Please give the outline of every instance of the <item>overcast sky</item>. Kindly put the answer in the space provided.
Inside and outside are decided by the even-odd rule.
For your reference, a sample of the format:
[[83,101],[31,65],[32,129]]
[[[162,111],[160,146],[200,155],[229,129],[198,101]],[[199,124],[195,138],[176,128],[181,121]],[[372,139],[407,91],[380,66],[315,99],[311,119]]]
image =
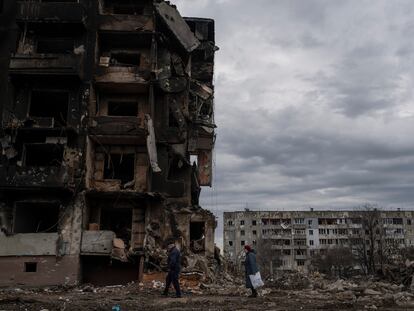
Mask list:
[[[214,18],[216,22],[216,43],[221,49],[216,55],[215,74],[215,114],[218,127],[215,153],[214,188],[202,190],[202,205],[217,212],[239,210],[247,206],[252,209],[343,208],[358,206],[367,202],[386,207],[412,208],[414,196],[414,107],[413,103],[414,81],[414,2],[410,0],[401,1],[369,0],[174,0],[182,15]],[[220,225],[217,234],[222,234]]]

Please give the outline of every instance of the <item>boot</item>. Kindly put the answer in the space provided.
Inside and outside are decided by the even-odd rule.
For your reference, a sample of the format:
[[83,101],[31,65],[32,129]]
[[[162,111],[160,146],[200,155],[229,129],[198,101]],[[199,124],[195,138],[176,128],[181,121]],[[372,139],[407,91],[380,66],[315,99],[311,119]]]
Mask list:
[[251,291],[252,289],[252,294],[249,296],[247,297],[252,298],[256,298],[258,295],[257,291],[255,290],[257,289],[252,288]]

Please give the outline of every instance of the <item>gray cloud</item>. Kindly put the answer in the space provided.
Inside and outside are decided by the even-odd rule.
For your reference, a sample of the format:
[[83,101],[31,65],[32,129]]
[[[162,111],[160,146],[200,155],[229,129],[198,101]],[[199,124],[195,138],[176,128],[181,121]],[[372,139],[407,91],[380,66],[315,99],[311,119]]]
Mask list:
[[414,6],[411,0],[355,0],[341,1],[319,0],[256,0],[175,0],[183,15],[209,17],[216,19],[217,45],[221,48],[216,57],[216,120],[218,124],[218,135],[216,147],[214,188],[202,190],[202,203],[220,215],[221,211],[240,209],[247,206],[253,209],[324,208],[350,208],[369,202],[388,207],[412,207],[414,196],[414,147],[412,136],[414,129],[414,106],[413,102],[414,78],[414,41],[410,39],[414,28]]

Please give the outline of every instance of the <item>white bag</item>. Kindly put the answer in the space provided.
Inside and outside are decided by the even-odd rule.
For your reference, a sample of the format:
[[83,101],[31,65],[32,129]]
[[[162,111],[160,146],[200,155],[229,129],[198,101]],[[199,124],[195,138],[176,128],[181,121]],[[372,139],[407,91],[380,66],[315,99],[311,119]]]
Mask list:
[[257,272],[257,273],[253,275],[249,275],[250,280],[252,285],[254,289],[256,289],[260,287],[264,286],[264,282],[263,282],[261,277],[260,272]]

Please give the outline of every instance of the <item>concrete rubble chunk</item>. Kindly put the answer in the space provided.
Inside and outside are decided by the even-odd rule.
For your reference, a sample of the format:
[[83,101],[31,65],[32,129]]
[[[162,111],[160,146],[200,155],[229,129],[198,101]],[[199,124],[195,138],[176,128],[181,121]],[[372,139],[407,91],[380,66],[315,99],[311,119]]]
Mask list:
[[175,37],[186,51],[190,53],[197,48],[200,44],[199,40],[195,36],[191,31],[188,25],[175,8],[165,2],[162,2],[155,5],[156,11],[158,15],[164,22],[174,35]]

